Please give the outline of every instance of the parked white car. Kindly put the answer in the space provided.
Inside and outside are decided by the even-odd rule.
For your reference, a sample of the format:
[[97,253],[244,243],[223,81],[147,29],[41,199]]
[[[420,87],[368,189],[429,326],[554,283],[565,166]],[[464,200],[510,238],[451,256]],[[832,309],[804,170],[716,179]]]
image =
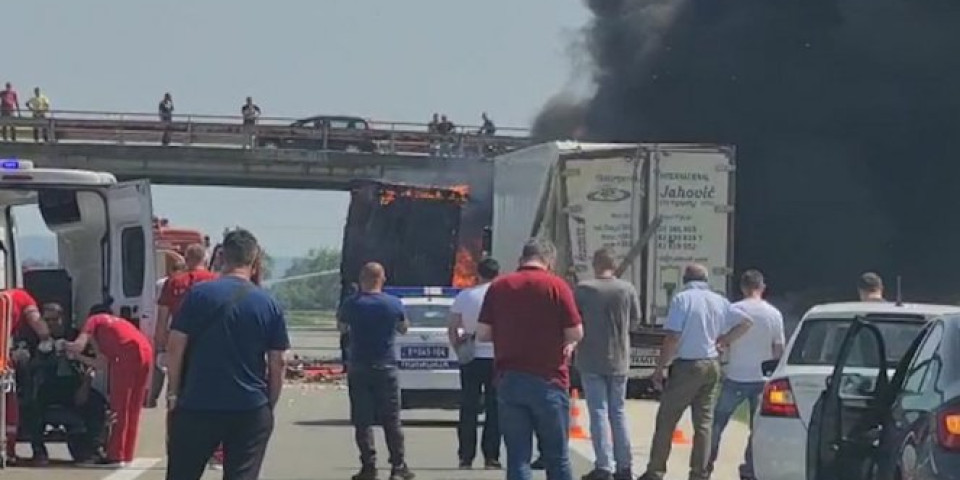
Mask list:
[[[825,389],[827,379],[834,370],[835,358],[853,318],[860,317],[870,320],[881,329],[889,358],[887,360],[891,373],[928,320],[940,315],[960,312],[960,307],[922,304],[900,304],[884,302],[852,302],[820,305],[813,308],[805,314],[789,341],[784,354],[769,377],[760,406],[753,423],[753,459],[755,476],[759,480],[806,480],[807,446],[807,432],[814,404]],[[869,345],[858,346],[852,355],[865,365],[871,364],[870,355],[876,356],[876,348]],[[770,370],[773,365],[765,365],[765,370]],[[856,367],[854,359],[848,366]],[[875,358],[871,363],[877,365]]]

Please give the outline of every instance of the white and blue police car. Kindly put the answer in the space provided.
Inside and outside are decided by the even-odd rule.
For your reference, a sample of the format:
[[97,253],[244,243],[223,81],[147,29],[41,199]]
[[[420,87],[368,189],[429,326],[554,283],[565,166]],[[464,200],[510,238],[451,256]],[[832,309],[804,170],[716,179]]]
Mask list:
[[410,327],[407,333],[397,337],[395,346],[398,362],[398,380],[401,393],[401,409],[458,409],[460,390],[459,366],[455,349],[450,345],[447,330],[450,308],[460,289],[451,287],[385,287],[383,292],[400,298]]

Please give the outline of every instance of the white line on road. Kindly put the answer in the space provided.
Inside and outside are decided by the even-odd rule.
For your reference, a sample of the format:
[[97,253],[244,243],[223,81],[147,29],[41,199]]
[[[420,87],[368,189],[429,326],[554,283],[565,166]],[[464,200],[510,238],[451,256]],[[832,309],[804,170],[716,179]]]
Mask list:
[[163,460],[160,458],[137,458],[127,466],[117,470],[102,479],[105,480],[134,480],[142,475]]

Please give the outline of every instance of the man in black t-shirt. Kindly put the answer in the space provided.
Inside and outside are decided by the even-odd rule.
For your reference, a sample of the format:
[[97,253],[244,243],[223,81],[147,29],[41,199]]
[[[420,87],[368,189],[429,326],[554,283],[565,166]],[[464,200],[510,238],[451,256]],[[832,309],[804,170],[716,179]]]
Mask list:
[[172,121],[172,115],[174,111],[174,105],[171,93],[165,93],[163,98],[158,107],[158,111],[160,120],[164,125],[164,131],[162,139],[162,145],[167,146],[170,142],[170,129]]

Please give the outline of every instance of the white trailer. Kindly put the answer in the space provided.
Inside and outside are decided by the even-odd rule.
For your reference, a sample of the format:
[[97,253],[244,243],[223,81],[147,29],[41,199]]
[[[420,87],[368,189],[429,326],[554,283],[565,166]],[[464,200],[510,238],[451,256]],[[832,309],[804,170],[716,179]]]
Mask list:
[[[593,252],[604,247],[612,249],[621,261],[628,262],[622,278],[632,282],[640,292],[645,318],[634,330],[632,377],[648,376],[656,361],[662,336],[656,328],[664,322],[669,301],[680,285],[683,266],[696,261],[710,269],[710,285],[717,291],[730,295],[733,261],[734,153],[732,147],[694,144],[595,144],[572,142],[550,142],[506,154],[494,159],[494,194],[491,254],[507,269],[516,264],[521,244],[533,235],[551,239],[559,249],[557,271],[574,283],[592,276],[590,264]],[[649,243],[634,258],[627,255],[657,216],[660,225]]]

